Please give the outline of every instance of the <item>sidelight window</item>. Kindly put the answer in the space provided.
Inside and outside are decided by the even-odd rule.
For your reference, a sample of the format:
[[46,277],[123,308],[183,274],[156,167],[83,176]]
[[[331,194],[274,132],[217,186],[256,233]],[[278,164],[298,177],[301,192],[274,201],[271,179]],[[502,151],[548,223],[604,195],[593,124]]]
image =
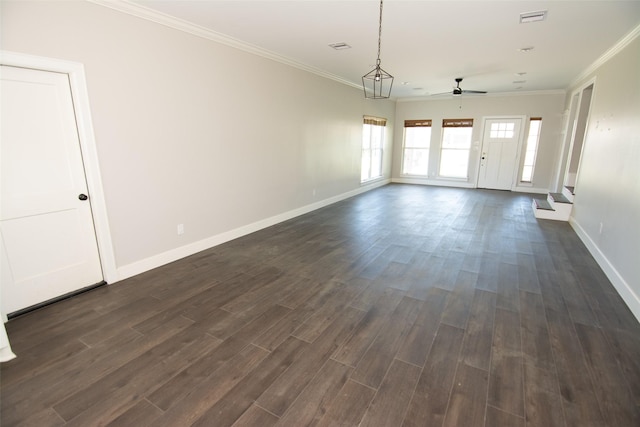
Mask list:
[[528,138],[527,137],[524,161],[521,178],[521,182],[524,182],[531,183],[534,170],[539,139],[542,119],[538,117],[534,117],[530,119]]

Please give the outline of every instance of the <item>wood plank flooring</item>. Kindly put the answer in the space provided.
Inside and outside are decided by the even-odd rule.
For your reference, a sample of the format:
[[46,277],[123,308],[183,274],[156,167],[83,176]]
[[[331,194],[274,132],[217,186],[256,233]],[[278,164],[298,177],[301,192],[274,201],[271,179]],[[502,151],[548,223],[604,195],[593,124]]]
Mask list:
[[6,325],[17,359],[1,365],[1,426],[289,426],[626,427],[640,427],[640,326],[567,222],[535,220],[530,208],[530,194],[403,185],[389,185],[211,249],[135,277],[67,300],[14,319]]

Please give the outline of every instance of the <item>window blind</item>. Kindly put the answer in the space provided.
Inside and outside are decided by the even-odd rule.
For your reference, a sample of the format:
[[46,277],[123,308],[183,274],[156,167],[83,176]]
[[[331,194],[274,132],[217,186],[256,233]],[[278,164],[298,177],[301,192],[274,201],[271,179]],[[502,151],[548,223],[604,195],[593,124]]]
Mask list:
[[404,123],[404,127],[431,127],[432,125],[432,120],[405,120]]
[[443,119],[443,127],[473,127],[473,119]]
[[381,126],[386,126],[386,121],[388,121],[384,118],[375,117],[371,116],[364,116],[364,124],[374,125]]

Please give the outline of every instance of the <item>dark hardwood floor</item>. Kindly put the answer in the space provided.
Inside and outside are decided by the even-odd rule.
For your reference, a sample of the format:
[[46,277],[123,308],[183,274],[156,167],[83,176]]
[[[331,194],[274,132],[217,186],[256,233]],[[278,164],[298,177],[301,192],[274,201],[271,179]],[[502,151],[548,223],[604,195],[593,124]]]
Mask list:
[[1,365],[1,426],[71,426],[339,426],[640,427],[640,326],[567,222],[537,221],[530,210],[530,196],[505,192],[402,185],[389,185],[219,246],[108,287],[103,287],[12,320],[6,325],[17,359]]

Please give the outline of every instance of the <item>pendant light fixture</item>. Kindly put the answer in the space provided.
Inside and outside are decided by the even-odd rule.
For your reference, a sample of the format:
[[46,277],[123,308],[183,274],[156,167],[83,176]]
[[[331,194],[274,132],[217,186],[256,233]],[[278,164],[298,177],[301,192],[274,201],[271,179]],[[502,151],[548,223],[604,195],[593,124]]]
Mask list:
[[378,47],[376,65],[375,69],[374,69],[362,77],[363,87],[365,94],[365,98],[374,99],[385,99],[390,97],[391,90],[393,82],[393,76],[388,73],[381,68],[380,52],[381,48],[382,19],[383,5],[383,0],[381,0],[380,3],[379,29],[378,40]]

